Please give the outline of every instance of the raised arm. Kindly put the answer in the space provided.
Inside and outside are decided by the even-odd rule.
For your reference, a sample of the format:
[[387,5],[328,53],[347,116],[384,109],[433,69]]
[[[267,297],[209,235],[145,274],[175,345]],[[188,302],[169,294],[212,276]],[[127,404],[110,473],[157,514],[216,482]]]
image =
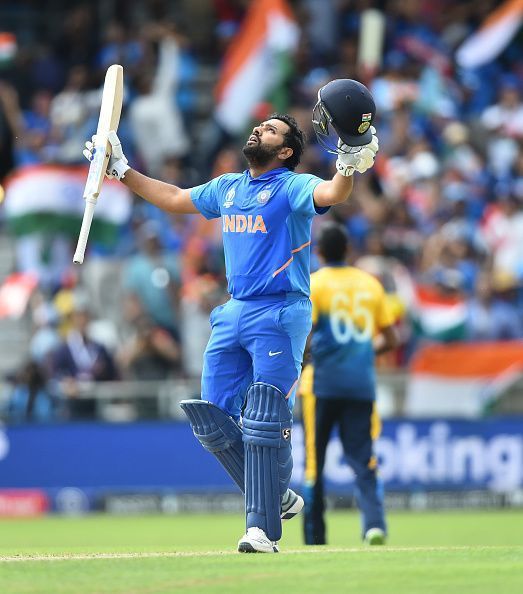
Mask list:
[[121,181],[132,191],[159,208],[167,212],[184,214],[199,213],[198,209],[194,205],[191,199],[191,189],[183,189],[171,184],[166,183],[146,176],[132,169],[128,169]]
[[338,173],[336,173],[332,179],[321,182],[315,187],[313,196],[316,207],[325,207],[334,205],[346,201],[349,197],[353,188],[353,176],[345,177]]
[[353,175],[355,171],[363,173],[373,166],[375,157],[379,147],[378,139],[376,135],[376,130],[371,126],[372,134],[372,139],[370,143],[361,147],[350,147],[344,144],[340,141],[338,145],[340,150],[336,163],[337,172],[331,180],[327,180],[318,184],[314,191],[314,202],[317,207],[323,207],[330,206],[341,203],[347,200],[352,191],[353,185]]
[[[166,212],[184,214],[195,214],[199,212],[191,200],[191,189],[186,189],[151,178],[131,169],[125,156],[119,139],[115,131],[111,131],[109,135],[112,151],[108,164],[106,174],[110,178],[116,178],[126,185],[129,189],[149,202]],[[87,142],[84,156],[89,160],[93,159],[94,142]]]

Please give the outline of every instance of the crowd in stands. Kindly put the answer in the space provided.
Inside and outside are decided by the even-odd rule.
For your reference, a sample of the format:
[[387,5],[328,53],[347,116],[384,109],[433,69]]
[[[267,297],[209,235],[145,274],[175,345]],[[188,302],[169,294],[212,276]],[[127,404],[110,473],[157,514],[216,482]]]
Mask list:
[[[495,1],[405,0],[296,0],[289,3],[300,26],[300,41],[277,105],[268,98],[253,114],[253,122],[282,107],[296,118],[310,139],[298,170],[331,177],[335,159],[316,145],[310,117],[319,87],[335,77],[362,79],[370,88],[376,101],[380,150],[374,170],[356,180],[353,198],[326,214],[346,225],[351,241],[353,262],[376,274],[384,284],[396,312],[403,345],[387,365],[404,368],[420,344],[428,340],[523,340],[523,45],[521,33],[496,58],[471,70],[457,65],[455,51],[500,3]],[[122,2],[110,3],[114,13],[102,21],[102,3],[65,2],[61,19],[46,29],[30,1],[23,20],[24,3],[6,14],[13,15],[11,30],[0,36],[0,106],[0,179],[7,186],[11,174],[39,164],[83,166],[82,147],[96,127],[103,76],[108,65],[122,63],[125,74],[125,99],[119,134],[131,165],[144,173],[187,188],[225,172],[243,170],[241,150],[245,135],[227,138],[217,147],[212,133],[212,93],[224,56],[247,11],[250,0],[216,0],[173,3],[157,0],[137,2],[120,13]],[[15,235],[17,270],[37,275],[39,284],[28,306],[33,329],[28,361],[9,376],[13,387],[11,419],[52,417],[55,396],[73,400],[78,381],[196,377],[201,373],[201,357],[209,332],[208,313],[227,298],[219,223],[196,216],[167,215],[133,196],[131,214],[111,248],[94,242],[81,270],[70,263],[78,228]],[[372,5],[383,10],[387,18],[382,67],[374,73],[358,68],[358,35],[362,11]],[[439,333],[423,323],[425,306],[436,303],[449,313],[459,303],[464,313],[459,333]],[[0,206],[0,233],[12,233]]]

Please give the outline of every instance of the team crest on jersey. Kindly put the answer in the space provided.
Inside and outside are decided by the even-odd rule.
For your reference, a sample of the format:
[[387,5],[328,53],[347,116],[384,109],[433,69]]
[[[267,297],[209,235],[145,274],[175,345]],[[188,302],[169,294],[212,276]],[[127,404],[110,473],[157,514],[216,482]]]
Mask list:
[[227,192],[223,205],[226,209],[230,207],[234,204],[235,190],[233,187],[232,189]]
[[263,190],[265,191],[262,191],[258,194],[257,199],[258,203],[263,204],[261,205],[266,204],[269,200],[271,195],[271,191],[267,190]]

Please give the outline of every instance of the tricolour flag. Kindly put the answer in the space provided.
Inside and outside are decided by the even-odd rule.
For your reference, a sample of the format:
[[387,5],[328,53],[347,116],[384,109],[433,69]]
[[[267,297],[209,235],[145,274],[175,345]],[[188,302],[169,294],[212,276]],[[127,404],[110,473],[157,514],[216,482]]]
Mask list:
[[415,286],[414,301],[411,306],[411,315],[414,328],[419,337],[441,342],[448,342],[463,339],[465,335],[465,326],[467,314],[466,303],[460,295],[446,295],[432,287],[426,286]]
[[456,53],[456,59],[459,65],[466,68],[474,68],[493,61],[508,45],[519,30],[523,21],[523,0],[506,0],[490,14],[479,29],[469,37],[465,41],[458,49]]
[[224,60],[216,90],[218,104],[215,113],[218,123],[230,134],[242,133],[250,121],[258,104],[264,101],[273,90],[280,84],[285,73],[285,58],[298,46],[299,30],[286,0],[257,0],[252,2],[239,32],[233,39]]
[[505,341],[504,342],[458,343],[447,345],[431,345],[420,349],[413,358],[409,372],[405,410],[407,416],[428,417],[448,416],[476,417],[482,414],[516,381],[520,379],[523,369],[523,341]]
[[17,50],[17,45],[16,38],[14,34],[9,32],[0,32],[0,63],[9,61],[13,59],[16,54]]
[[[6,179],[4,208],[8,226],[15,235],[22,236],[35,232],[51,234],[61,232],[76,238],[79,232],[84,210],[83,194],[88,168],[83,166],[72,167],[49,165],[36,165],[20,168]],[[116,240],[118,228],[129,220],[131,213],[131,195],[126,186],[114,180],[105,180],[96,207],[89,240],[110,245]]]
[[7,317],[7,318],[20,319],[25,312],[31,296],[38,283],[37,277],[29,273],[16,272],[7,277],[0,286],[0,319]]

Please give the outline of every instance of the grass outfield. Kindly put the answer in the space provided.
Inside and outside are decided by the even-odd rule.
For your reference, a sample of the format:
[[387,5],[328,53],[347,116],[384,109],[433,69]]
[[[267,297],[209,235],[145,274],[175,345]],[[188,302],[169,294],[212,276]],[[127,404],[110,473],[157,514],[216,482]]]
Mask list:
[[330,546],[324,547],[304,547],[301,543],[301,522],[297,519],[285,524],[280,555],[241,555],[235,552],[235,545],[243,530],[243,519],[238,516],[217,515],[153,516],[137,517],[91,516],[80,518],[49,517],[23,520],[0,520],[0,594],[97,594],[108,593],[131,594],[213,593],[272,594],[316,593],[451,594],[510,594],[523,591],[523,512],[510,511],[494,512],[433,512],[389,514],[390,544],[379,548],[364,548],[360,543],[358,518],[355,513],[331,513],[328,517]]

